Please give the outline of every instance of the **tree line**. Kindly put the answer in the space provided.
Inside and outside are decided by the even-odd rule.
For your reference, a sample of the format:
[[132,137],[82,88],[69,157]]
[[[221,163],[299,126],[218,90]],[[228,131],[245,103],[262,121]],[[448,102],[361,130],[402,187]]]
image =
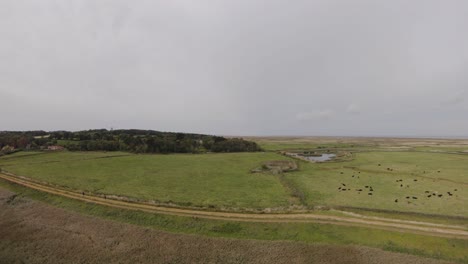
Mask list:
[[139,130],[135,129],[125,130],[113,130],[100,129],[96,130],[90,130],[73,132],[67,131],[54,131],[50,132],[42,131],[4,131],[0,132],[0,149],[3,153],[20,150],[31,150],[46,149],[52,146],[61,146],[71,151],[125,151],[139,153],[193,153],[216,152],[246,152],[261,151],[260,147],[254,142],[245,140],[240,138],[228,138],[210,135],[185,133],[163,132],[151,130]]

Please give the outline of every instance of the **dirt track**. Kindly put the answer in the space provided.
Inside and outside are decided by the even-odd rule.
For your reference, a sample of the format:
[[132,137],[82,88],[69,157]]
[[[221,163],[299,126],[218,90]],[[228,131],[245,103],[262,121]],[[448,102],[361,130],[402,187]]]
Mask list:
[[174,234],[79,214],[23,198],[16,197],[14,193],[0,188],[0,263],[141,263],[306,263],[329,264],[334,263],[359,264],[447,264],[447,262],[398,253],[394,253],[372,248],[353,246],[318,245],[280,241],[265,241],[215,238],[192,235]]
[[0,173],[0,178],[34,189],[45,192],[70,198],[118,208],[164,214],[224,220],[255,222],[307,222],[322,223],[349,226],[360,226],[395,231],[454,238],[468,239],[468,232],[464,227],[413,221],[398,220],[383,218],[368,218],[349,216],[332,216],[309,213],[273,214],[250,214],[207,211],[188,209],[165,207],[140,203],[134,203],[109,199],[105,199],[100,197],[85,195],[70,191],[56,188],[33,182],[26,179]]

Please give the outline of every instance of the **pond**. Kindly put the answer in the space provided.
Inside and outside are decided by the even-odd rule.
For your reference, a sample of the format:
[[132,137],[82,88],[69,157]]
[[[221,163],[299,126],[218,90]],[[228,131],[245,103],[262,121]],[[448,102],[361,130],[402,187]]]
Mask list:
[[332,159],[337,156],[334,154],[322,154],[319,156],[303,156],[303,158],[304,158],[311,161],[320,162],[328,161]]

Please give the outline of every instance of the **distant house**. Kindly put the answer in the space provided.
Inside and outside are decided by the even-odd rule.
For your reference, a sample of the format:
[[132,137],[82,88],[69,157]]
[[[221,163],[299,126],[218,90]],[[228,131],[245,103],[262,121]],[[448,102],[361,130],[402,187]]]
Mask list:
[[34,136],[35,139],[49,138],[51,136],[49,135],[45,135],[41,136]]
[[7,145],[3,147],[0,151],[5,152],[10,152],[15,150],[15,147]]
[[64,150],[64,147],[55,145],[51,146],[48,146],[47,150],[48,148],[48,150],[57,151]]

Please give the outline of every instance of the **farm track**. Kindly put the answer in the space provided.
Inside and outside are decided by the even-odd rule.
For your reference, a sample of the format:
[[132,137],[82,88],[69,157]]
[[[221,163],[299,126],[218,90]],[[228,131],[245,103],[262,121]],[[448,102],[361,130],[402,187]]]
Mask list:
[[463,239],[468,239],[468,232],[465,227],[461,226],[447,225],[425,222],[401,220],[386,218],[371,218],[358,215],[354,216],[335,216],[310,213],[286,213],[282,214],[264,213],[243,213],[208,211],[170,207],[108,199],[57,188],[38,183],[16,176],[0,173],[0,178],[13,183],[26,187],[51,194],[73,199],[87,202],[121,209],[142,211],[152,213],[209,219],[250,222],[260,222],[283,223],[291,222],[306,223],[314,223],[373,228],[406,233],[412,233],[424,235]]

